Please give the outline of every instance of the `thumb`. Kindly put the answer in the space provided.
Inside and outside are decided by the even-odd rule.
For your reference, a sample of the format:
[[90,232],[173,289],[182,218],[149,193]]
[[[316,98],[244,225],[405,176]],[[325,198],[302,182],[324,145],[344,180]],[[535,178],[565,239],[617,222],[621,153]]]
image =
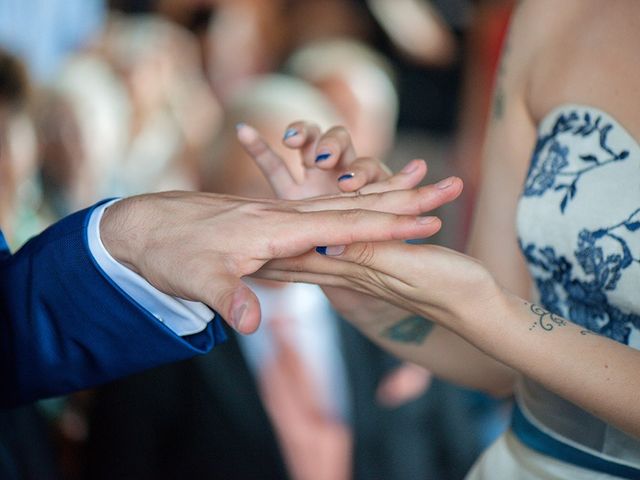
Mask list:
[[226,276],[217,279],[214,292],[211,299],[207,302],[211,308],[218,312],[227,323],[238,332],[244,334],[249,334],[254,332],[258,328],[261,318],[261,311],[258,299],[254,293],[246,284],[236,277],[230,276]]

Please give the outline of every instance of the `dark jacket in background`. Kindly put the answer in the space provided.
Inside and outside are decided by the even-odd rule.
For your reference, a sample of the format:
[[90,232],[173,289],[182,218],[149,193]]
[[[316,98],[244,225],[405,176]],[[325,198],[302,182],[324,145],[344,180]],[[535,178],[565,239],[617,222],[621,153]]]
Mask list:
[[[236,338],[230,334],[229,342],[216,348],[208,355],[134,376],[102,388],[95,397],[87,455],[86,479],[172,479],[281,480],[289,478],[272,426],[261,402],[254,379],[245,362]],[[373,480],[455,479],[462,478],[481,449],[466,407],[465,393],[439,382],[434,382],[426,395],[399,408],[389,409],[375,404],[375,391],[383,376],[399,364],[345,323],[341,321],[341,334],[349,385],[354,436],[354,479]]]

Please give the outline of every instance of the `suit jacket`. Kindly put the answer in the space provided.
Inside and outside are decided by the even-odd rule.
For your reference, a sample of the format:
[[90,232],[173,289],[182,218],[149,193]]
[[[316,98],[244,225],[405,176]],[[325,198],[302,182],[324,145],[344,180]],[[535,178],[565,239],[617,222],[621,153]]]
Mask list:
[[65,218],[28,242],[15,255],[11,254],[1,234],[0,247],[0,406],[10,406],[103,383],[128,374],[168,362],[181,360],[206,351],[225,338],[219,319],[213,320],[205,331],[187,338],[178,337],[123,292],[102,273],[90,253],[85,234],[91,208]]
[[[234,336],[230,336],[229,341],[205,356],[161,368],[108,385],[96,392],[90,423],[90,438],[87,448],[87,479],[175,479],[282,480],[289,478],[273,428],[259,397],[257,386]],[[476,436],[472,434],[467,412],[460,404],[460,391],[438,382],[434,383],[426,395],[399,408],[389,409],[375,403],[375,391],[382,377],[398,363],[347,324],[341,321],[341,337],[348,377],[354,440],[354,478],[371,480],[444,479],[462,478],[481,449]]]

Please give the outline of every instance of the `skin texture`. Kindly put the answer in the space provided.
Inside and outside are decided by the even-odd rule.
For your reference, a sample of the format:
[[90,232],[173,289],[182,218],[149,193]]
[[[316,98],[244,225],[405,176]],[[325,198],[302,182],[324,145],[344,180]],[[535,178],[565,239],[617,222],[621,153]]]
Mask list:
[[[331,252],[333,256],[306,255],[295,259],[273,261],[260,274],[278,280],[305,281],[354,290],[396,306],[385,311],[356,304],[340,312],[376,341],[398,355],[425,366],[438,375],[465,385],[498,394],[510,394],[517,374],[528,376],[570,401],[630,434],[640,436],[640,408],[636,405],[639,386],[640,351],[586,331],[566,319],[555,317],[527,301],[530,283],[515,237],[515,210],[534,141],[537,122],[554,106],[569,102],[595,105],[615,115],[637,139],[640,133],[640,119],[631,112],[640,106],[633,79],[640,74],[633,47],[640,39],[640,4],[625,0],[605,3],[599,0],[557,2],[538,0],[521,2],[513,21],[496,94],[497,104],[488,134],[483,171],[484,181],[478,202],[476,218],[469,248],[470,256],[432,245],[407,245],[400,242],[356,244]],[[397,315],[398,309],[424,316],[438,324],[421,343],[383,334],[405,319]],[[422,335],[419,327],[413,337]]]

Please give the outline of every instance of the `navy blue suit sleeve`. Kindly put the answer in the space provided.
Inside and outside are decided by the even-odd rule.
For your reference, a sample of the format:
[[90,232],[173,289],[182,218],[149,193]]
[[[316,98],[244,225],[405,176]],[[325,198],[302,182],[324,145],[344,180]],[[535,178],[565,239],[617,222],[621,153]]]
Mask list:
[[0,232],[0,406],[12,406],[93,386],[165,363],[182,360],[206,351],[226,339],[218,314],[203,332],[186,337],[177,336],[123,292],[99,269],[90,253],[86,238],[86,228],[91,208],[65,218],[28,242],[14,255],[10,254]]

